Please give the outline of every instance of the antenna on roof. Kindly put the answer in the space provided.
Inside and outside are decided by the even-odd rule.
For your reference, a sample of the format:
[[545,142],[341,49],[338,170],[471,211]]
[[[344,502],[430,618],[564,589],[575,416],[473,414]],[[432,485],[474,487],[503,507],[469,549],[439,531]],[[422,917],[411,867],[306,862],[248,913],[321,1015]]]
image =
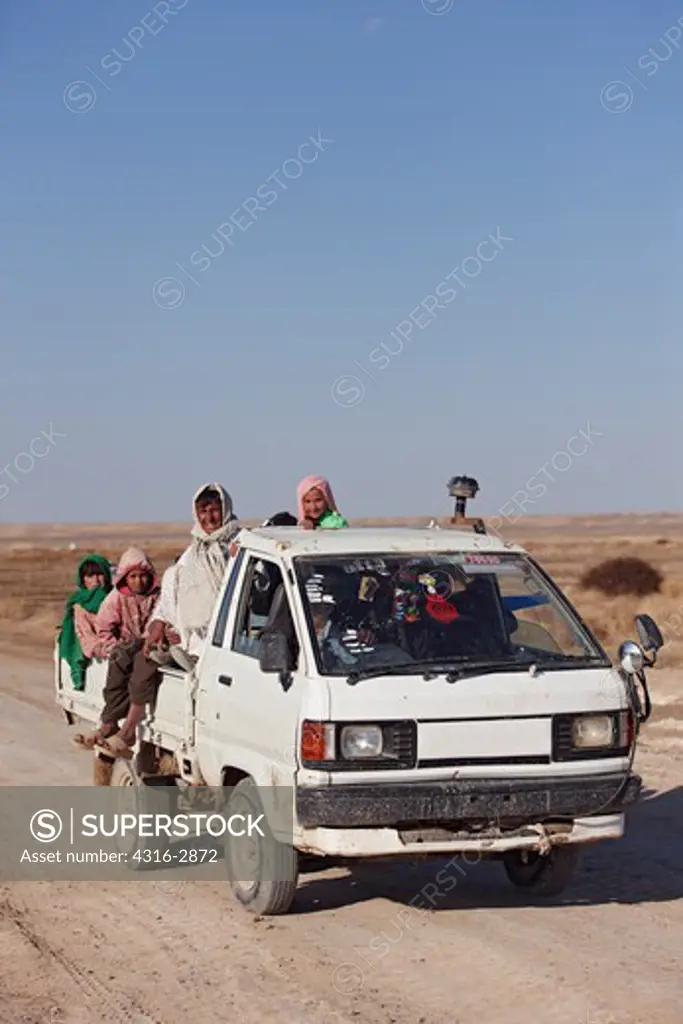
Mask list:
[[447,485],[449,495],[456,500],[454,513],[450,523],[455,526],[470,526],[477,534],[486,534],[486,527],[483,519],[475,517],[466,517],[466,504],[468,499],[473,499],[480,489],[477,481],[473,478],[466,476],[457,476],[450,479]]

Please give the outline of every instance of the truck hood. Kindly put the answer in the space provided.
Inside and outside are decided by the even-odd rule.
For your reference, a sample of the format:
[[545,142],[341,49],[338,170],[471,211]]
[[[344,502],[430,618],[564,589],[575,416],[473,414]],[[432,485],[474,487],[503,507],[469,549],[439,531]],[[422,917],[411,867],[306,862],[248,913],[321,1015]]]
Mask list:
[[344,678],[328,679],[331,721],[365,721],[399,719],[442,721],[483,718],[544,717],[558,713],[611,710],[627,706],[627,696],[624,681],[614,668],[578,668],[547,671],[533,677],[528,671],[502,672],[469,676],[453,683],[447,683],[444,675],[428,681],[419,676],[383,676],[360,681],[350,686]]

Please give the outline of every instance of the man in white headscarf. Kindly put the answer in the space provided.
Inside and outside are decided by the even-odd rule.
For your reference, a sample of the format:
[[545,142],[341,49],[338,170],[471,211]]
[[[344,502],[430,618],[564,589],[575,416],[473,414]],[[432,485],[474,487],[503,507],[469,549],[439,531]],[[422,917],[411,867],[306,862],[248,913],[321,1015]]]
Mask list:
[[131,757],[138,726],[144,717],[146,705],[154,703],[161,678],[159,666],[167,663],[170,656],[183,670],[192,671],[203,648],[209,624],[231,554],[232,542],[241,527],[234,515],[231,497],[221,484],[206,484],[195,494],[193,505],[194,524],[191,544],[164,574],[159,601],[153,611],[142,648],[135,656],[129,683],[130,702],[126,719],[118,733],[102,741],[102,746],[115,756]]
[[222,485],[210,482],[196,492],[193,502],[194,525],[191,544],[164,574],[160,599],[153,613],[145,645],[145,654],[162,663],[166,660],[162,650],[166,641],[171,641],[170,654],[181,667],[191,670],[203,647],[209,622],[222,584],[233,540],[241,527],[234,513],[231,497]]

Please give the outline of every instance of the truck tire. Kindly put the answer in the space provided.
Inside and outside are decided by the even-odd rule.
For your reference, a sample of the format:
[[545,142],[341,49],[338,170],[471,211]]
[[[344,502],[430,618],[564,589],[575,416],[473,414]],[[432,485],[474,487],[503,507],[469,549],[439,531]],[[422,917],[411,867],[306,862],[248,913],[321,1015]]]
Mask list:
[[[266,916],[282,915],[289,911],[294,898],[298,882],[298,854],[292,845],[282,843],[274,837],[266,822],[261,827],[264,835],[250,841],[245,838],[235,838],[226,833],[225,846],[225,859],[229,883],[234,896],[244,908],[255,914]],[[232,814],[251,814],[255,818],[264,813],[256,784],[250,777],[240,781],[234,788],[228,800],[225,812],[226,819]],[[239,880],[240,867],[247,867],[250,880],[246,882]]]
[[93,785],[98,786],[110,786],[111,782],[114,764],[115,763],[113,759],[96,754],[93,760]]
[[121,758],[117,758],[112,765],[109,785],[113,787],[128,786],[134,786],[138,784],[133,769],[131,762]]
[[[163,854],[168,849],[169,839],[163,832],[156,836],[115,836],[115,842],[118,852],[126,854],[126,864],[131,871],[143,871],[147,869],[159,869],[164,865]],[[118,757],[112,768],[110,787],[133,787],[138,790],[140,796],[132,801],[126,800],[125,811],[131,812],[131,802],[137,810],[144,798],[146,788],[137,776],[132,762]],[[156,812],[173,814],[174,798],[174,787],[155,787],[161,796],[161,803],[157,800]]]
[[514,886],[538,897],[551,897],[561,894],[571,882],[579,857],[579,850],[577,844],[554,846],[547,855],[543,856],[534,851],[526,850],[509,851],[503,855],[503,861],[508,877]]

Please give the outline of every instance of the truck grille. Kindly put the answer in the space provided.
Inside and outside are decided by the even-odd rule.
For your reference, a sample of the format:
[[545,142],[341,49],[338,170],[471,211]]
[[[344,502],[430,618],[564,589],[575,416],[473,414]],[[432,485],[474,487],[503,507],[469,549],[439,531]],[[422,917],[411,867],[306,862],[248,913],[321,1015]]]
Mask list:
[[384,727],[385,742],[400,766],[410,768],[415,766],[417,759],[417,731],[415,722],[409,721],[393,723]]

